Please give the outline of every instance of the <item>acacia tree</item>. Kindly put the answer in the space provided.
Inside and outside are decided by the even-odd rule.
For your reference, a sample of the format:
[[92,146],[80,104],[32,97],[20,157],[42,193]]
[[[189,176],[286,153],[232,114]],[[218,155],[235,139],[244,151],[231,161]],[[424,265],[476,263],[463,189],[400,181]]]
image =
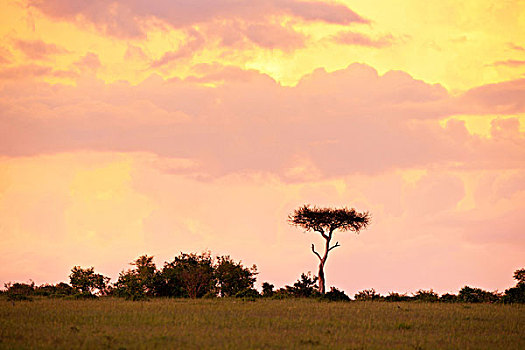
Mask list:
[[292,225],[303,228],[307,231],[313,231],[319,233],[325,240],[325,247],[324,254],[320,255],[315,249],[314,243],[311,245],[312,251],[319,259],[319,271],[318,275],[319,283],[319,292],[324,294],[326,285],[324,271],[329,252],[335,248],[340,246],[338,241],[331,247],[331,241],[335,230],[346,231],[351,231],[358,233],[369,225],[370,221],[370,214],[367,212],[360,213],[353,209],[343,208],[339,209],[310,207],[309,205],[304,205],[289,215],[289,221]]

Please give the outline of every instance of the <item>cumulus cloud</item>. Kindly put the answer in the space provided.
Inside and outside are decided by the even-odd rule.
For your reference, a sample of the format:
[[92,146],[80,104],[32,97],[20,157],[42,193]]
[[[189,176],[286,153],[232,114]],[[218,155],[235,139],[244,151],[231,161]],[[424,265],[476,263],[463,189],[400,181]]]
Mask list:
[[[103,151],[145,151],[167,157],[191,159],[205,165],[204,171],[211,175],[248,171],[270,172],[295,182],[305,177],[304,171],[311,171],[317,177],[330,177],[359,172],[372,173],[398,168],[424,167],[436,165],[468,168],[517,166],[525,159],[525,141],[512,119],[495,123],[493,138],[487,139],[470,135],[462,122],[450,120],[444,129],[438,121],[442,118],[469,110],[481,110],[514,112],[523,110],[523,81],[516,81],[491,85],[474,89],[457,98],[450,96],[443,87],[416,80],[406,73],[394,71],[381,75],[367,65],[353,64],[346,69],[330,73],[319,70],[306,77],[295,87],[283,87],[267,76],[255,72],[217,66],[201,66],[202,77],[165,81],[155,76],[134,87],[125,83],[106,84],[95,80],[81,80],[77,87],[22,83],[5,86],[0,100],[2,132],[0,152],[7,155],[30,155],[88,149]],[[201,83],[221,81],[221,86],[212,88]]]

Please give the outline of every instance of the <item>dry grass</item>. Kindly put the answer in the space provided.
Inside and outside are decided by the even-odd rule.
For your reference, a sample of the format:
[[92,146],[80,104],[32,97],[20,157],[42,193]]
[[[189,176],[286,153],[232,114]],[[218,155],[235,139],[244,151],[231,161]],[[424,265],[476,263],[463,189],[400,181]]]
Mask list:
[[232,299],[200,300],[184,300],[162,299],[140,302],[108,298],[97,300],[66,300],[38,299],[32,302],[9,302],[4,299],[0,300],[0,348],[123,349],[182,348],[217,349],[276,349],[299,348],[328,349],[525,349],[525,307],[521,305],[397,303],[371,302],[330,303],[311,300],[260,300],[253,302]]

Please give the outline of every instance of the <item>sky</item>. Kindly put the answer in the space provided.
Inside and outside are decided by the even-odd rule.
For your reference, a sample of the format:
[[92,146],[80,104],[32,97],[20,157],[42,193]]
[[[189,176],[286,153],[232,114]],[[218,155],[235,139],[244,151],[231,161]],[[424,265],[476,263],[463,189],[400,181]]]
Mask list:
[[228,255],[247,266],[258,265],[258,286],[266,280],[278,287],[295,282],[303,271],[316,273],[318,260],[310,249],[312,243],[321,248],[322,237],[288,225],[287,216],[304,204],[326,207],[346,207],[371,212],[372,224],[361,233],[337,232],[335,238],[342,245],[330,252],[325,272],[328,284],[352,294],[371,287],[380,292],[413,293],[420,289],[455,293],[465,285],[500,292],[514,285],[512,272],[525,266],[525,5],[523,1],[454,0],[405,1],[237,0],[115,0],[0,0],[0,283],[33,281],[37,284],[67,281],[72,266],[91,267],[114,280],[138,255],[151,254],[159,267],[181,252],[211,251],[213,255]]

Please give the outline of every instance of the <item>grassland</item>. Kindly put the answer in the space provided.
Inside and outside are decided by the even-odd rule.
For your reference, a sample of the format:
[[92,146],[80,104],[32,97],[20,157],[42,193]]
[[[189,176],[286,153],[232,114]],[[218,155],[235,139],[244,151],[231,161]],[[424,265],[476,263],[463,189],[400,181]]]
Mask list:
[[276,349],[299,348],[324,349],[525,349],[525,305],[420,303],[414,302],[396,303],[374,302],[321,302],[313,300],[258,300],[253,302],[234,299],[188,300],[164,299],[136,302],[110,298],[96,300],[76,300],[42,299],[13,303],[4,299],[0,300],[0,348],[9,349],[41,348],[84,349],[151,349],[155,348],[202,349]]

